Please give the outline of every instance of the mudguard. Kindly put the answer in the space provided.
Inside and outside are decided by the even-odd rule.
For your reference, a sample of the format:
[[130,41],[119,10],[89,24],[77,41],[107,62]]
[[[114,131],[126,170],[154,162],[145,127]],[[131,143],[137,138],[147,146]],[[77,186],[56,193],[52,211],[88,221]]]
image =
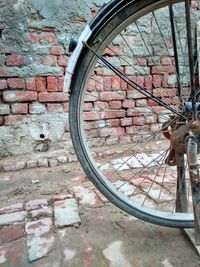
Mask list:
[[70,58],[66,71],[64,82],[64,92],[70,92],[70,88],[72,79],[75,72],[76,66],[77,63],[83,49],[83,42],[88,42],[93,33],[97,33],[103,26],[120,8],[133,0],[113,0],[103,7],[96,17],[94,17],[92,21],[88,24],[87,24],[85,28],[81,34],[78,40],[76,47],[73,52]]

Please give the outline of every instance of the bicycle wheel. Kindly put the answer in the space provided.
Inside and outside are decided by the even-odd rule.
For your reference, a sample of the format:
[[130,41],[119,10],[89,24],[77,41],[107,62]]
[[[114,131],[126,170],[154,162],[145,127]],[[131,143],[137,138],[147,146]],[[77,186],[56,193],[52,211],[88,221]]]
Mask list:
[[[155,0],[147,1],[124,1],[120,8],[104,19],[97,18],[98,26],[84,48],[77,64],[71,86],[70,105],[70,118],[71,136],[75,150],[83,168],[90,179],[102,194],[118,207],[137,218],[156,224],[172,227],[193,227],[194,223],[192,208],[192,200],[190,188],[187,161],[184,154],[184,140],[188,133],[187,128],[187,121],[191,118],[185,110],[185,102],[190,101],[190,82],[185,9],[184,1]],[[200,14],[194,3],[191,7],[192,26],[191,30],[195,33],[196,23]],[[173,146],[174,143],[180,143],[176,151]],[[198,65],[195,59],[195,73]]]

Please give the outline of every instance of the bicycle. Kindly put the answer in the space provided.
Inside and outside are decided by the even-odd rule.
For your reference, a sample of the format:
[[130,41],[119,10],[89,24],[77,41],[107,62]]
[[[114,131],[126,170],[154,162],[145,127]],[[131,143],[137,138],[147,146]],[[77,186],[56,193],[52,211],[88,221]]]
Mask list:
[[198,21],[200,14],[197,2],[188,0],[150,0],[146,1],[136,0],[113,0],[104,7],[85,29],[78,40],[72,40],[70,48],[73,53],[66,73],[65,88],[69,89],[70,97],[70,123],[72,140],[78,158],[86,174],[98,189],[107,199],[126,212],[138,218],[148,222],[168,227],[191,228],[195,226],[196,236],[196,244],[200,245],[200,183],[198,163],[198,157],[200,130],[199,113],[200,108],[199,95],[198,64],[199,42],[197,34],[199,28]]

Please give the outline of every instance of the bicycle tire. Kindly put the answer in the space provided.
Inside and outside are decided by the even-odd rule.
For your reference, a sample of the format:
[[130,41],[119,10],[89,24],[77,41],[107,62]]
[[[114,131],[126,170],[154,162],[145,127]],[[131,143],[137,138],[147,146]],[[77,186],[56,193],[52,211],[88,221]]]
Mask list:
[[[85,140],[85,134],[83,128],[81,116],[83,112],[82,107],[82,100],[84,93],[85,87],[93,69],[97,60],[95,55],[86,47],[85,47],[82,52],[77,63],[71,85],[69,115],[71,136],[74,147],[78,158],[86,174],[101,193],[110,201],[115,205],[126,212],[140,219],[151,223],[169,227],[190,228],[194,226],[194,221],[193,214],[177,213],[172,214],[143,207],[126,198],[121,196],[121,193],[116,191],[112,186],[108,180],[98,169],[95,162],[90,153]],[[153,0],[149,1],[129,0],[131,1],[120,1],[120,8],[112,10],[112,12],[99,15],[100,17],[96,18],[97,23],[93,20],[92,25],[98,25],[86,44],[101,55],[105,48],[116,36],[123,29],[129,25],[130,21],[132,22],[154,11],[165,7],[169,4],[179,3],[184,1],[171,1],[165,0],[157,1]],[[113,2],[109,5],[113,8]],[[108,5],[107,10],[111,10]]]

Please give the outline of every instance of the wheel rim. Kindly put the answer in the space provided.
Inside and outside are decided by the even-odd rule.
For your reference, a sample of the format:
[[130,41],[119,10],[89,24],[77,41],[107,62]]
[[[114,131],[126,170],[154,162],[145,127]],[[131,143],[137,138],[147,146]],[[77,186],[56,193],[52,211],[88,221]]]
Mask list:
[[[84,87],[87,92],[82,89],[82,95],[79,99],[78,107],[79,135],[83,153],[95,177],[95,181],[91,178],[100,190],[104,193],[101,187],[105,187],[107,193],[119,200],[121,204],[153,218],[160,218],[171,222],[175,221],[180,222],[189,222],[193,221],[190,189],[188,177],[186,180],[189,205],[189,211],[184,213],[175,212],[177,195],[181,191],[176,189],[177,177],[177,172],[174,167],[169,166],[164,163],[169,146],[169,142],[163,138],[161,129],[152,133],[153,128],[169,119],[169,112],[161,109],[156,106],[151,106],[146,98],[138,96],[139,94],[127,89],[119,92],[118,84],[121,82],[115,77],[111,81],[111,85],[108,85],[109,79],[109,75],[101,75],[101,63],[98,62],[92,73],[93,77],[89,81],[89,86]],[[164,74],[157,73],[155,61],[149,63],[154,71],[153,78],[158,80],[153,82],[153,90],[151,87],[149,78],[144,71],[147,71],[146,64],[142,55],[136,58],[141,61],[141,67],[139,64],[140,75],[135,75],[134,79],[147,84],[159,98],[164,99],[177,110],[183,105],[176,96],[174,91],[175,85],[169,84],[163,89],[164,79]],[[112,54],[117,46],[118,47],[120,37],[127,50],[127,54],[133,54],[126,39],[127,34],[120,34],[114,40],[114,45],[105,52],[106,59],[113,63],[116,59]],[[129,70],[132,66],[126,58],[120,66],[125,65],[126,70],[132,77],[135,69]],[[184,91],[188,86],[188,78],[184,75],[180,77]],[[135,24],[143,44],[148,53],[143,34],[139,31],[140,26]],[[157,25],[157,15],[159,12],[163,13],[166,8],[162,8],[156,11],[156,15],[152,15],[155,24]],[[89,75],[96,59],[92,58],[90,68],[86,71]],[[171,71],[173,75],[169,75],[168,80],[172,81],[176,75]],[[165,55],[165,60],[171,60],[173,55]],[[183,72],[185,72],[184,68],[187,68],[187,62],[183,62]],[[180,52],[184,51],[180,40]],[[180,3],[175,6],[180,12]],[[188,99],[188,94],[184,94],[185,101]],[[149,60],[151,56],[147,54],[145,58]],[[105,44],[102,44],[99,49],[100,52]],[[114,103],[111,99],[112,92],[114,97]],[[139,130],[144,132],[140,135],[137,134]],[[186,175],[188,176],[187,166],[185,166]],[[94,100],[99,100],[99,103],[94,104]],[[119,147],[124,149],[120,154]],[[130,112],[140,114],[134,116]],[[110,99],[108,104],[104,99]],[[120,113],[118,109],[121,101]],[[102,143],[100,139],[107,140]],[[120,144],[115,144],[121,139]],[[158,56],[162,57],[158,50]],[[156,139],[156,135],[162,140]],[[126,67],[125,63],[131,65]],[[164,71],[165,67],[159,70]],[[127,117],[124,116],[124,109]],[[181,20],[181,15],[179,12],[179,17]],[[133,106],[131,109],[131,100]],[[148,124],[150,127],[147,131]],[[127,32],[131,28],[127,28]],[[161,85],[163,90],[160,90]],[[140,141],[139,147],[138,140]]]

